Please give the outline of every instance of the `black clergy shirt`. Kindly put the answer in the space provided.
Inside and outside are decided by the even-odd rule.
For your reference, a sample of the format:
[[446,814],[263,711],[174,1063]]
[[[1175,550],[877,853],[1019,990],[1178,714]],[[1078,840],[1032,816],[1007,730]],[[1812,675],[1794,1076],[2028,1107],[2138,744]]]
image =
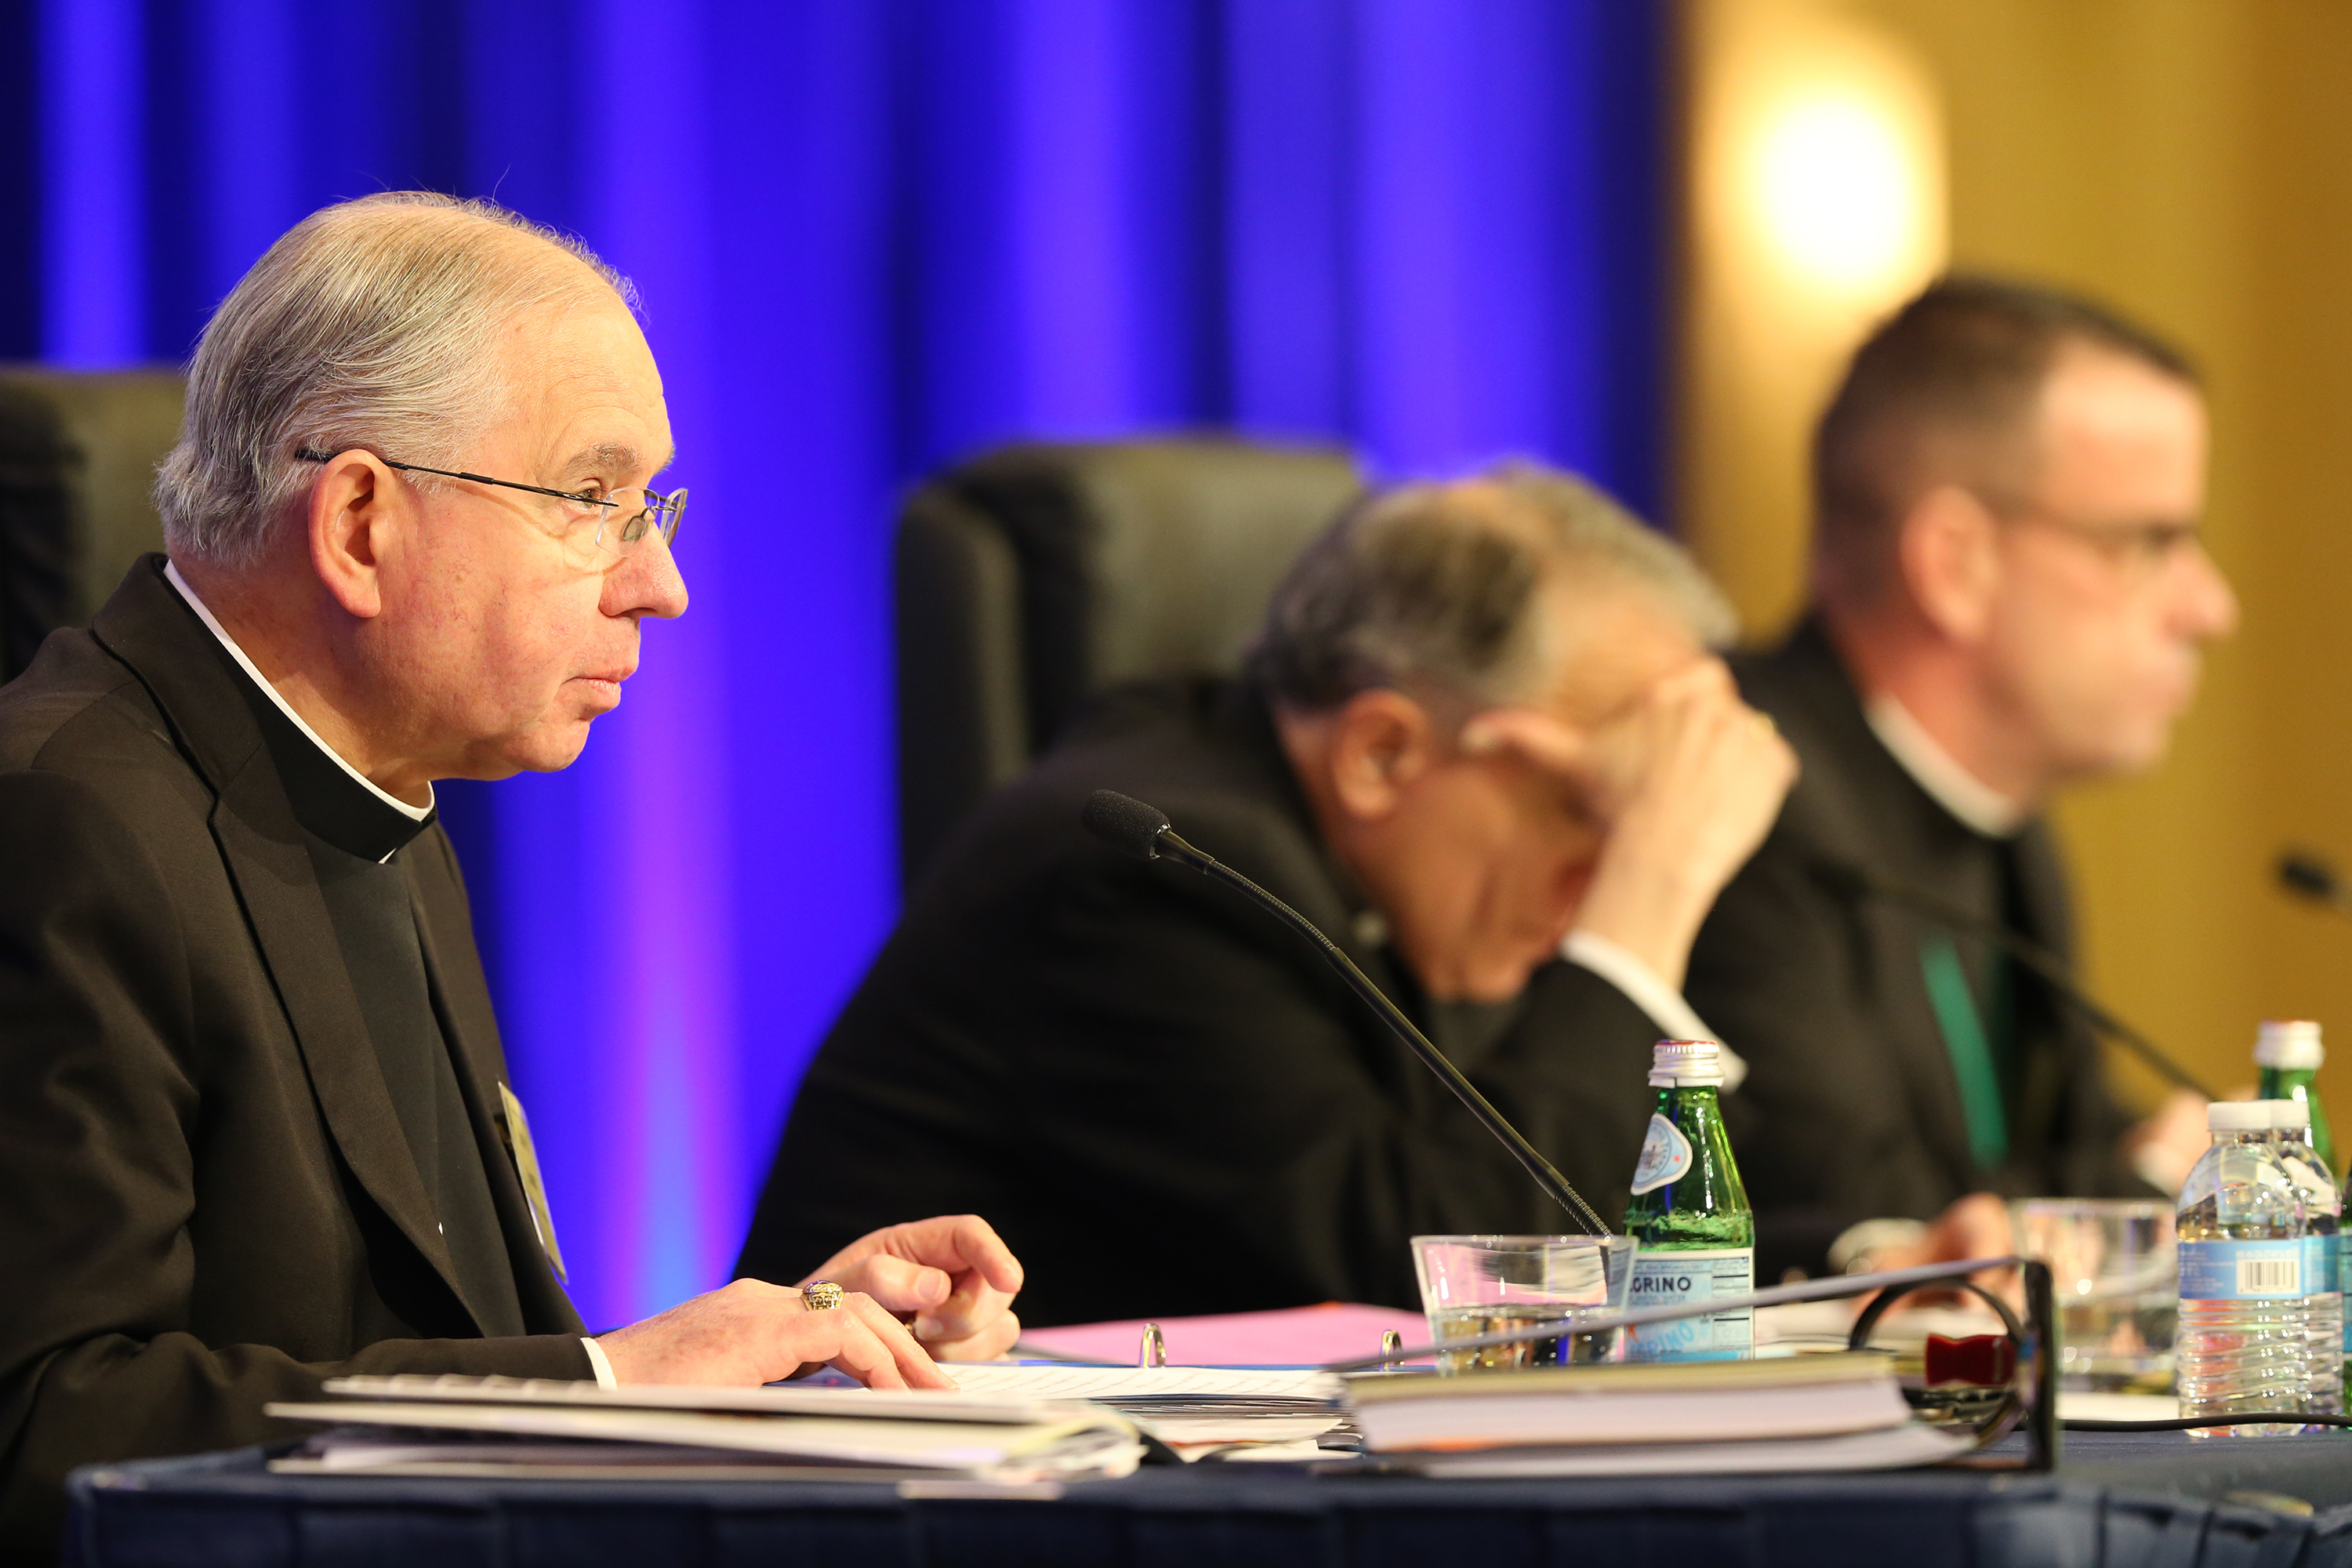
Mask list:
[[53,632],[28,670],[0,688],[0,1563],[56,1561],[68,1473],[86,1465],[283,1442],[308,1433],[264,1414],[272,1404],[313,1399],[336,1376],[411,1374],[571,1379],[610,1376],[562,1284],[509,1143],[523,1137],[457,860],[442,826],[342,769],[150,554],[134,564],[89,626]]
[[1337,1300],[1408,1305],[1418,1302],[1411,1241],[1414,1235],[1558,1230],[1569,1218],[1332,971],[1316,948],[1222,883],[1115,851],[1081,827],[1080,808],[1096,788],[1117,788],[1165,810],[1186,836],[1297,909],[1387,993],[1606,1217],[1620,1214],[1650,1113],[1647,1070],[1662,1026],[1625,987],[1581,962],[1549,961],[1508,1005],[1433,1005],[1395,954],[1360,889],[1324,846],[1264,697],[1250,682],[1169,682],[1110,694],[1029,773],[992,798],[960,832],[822,1047],[797,1096],[737,1272],[789,1282],[840,1245],[904,1213],[984,1213],[1024,1264],[1024,1322],[1044,1324],[1282,1307]]
[[2064,955],[2074,944],[2066,878],[2049,826],[2038,817],[1997,823],[1949,787],[1930,790],[1916,762],[1899,760],[1820,622],[1804,621],[1781,647],[1733,662],[1745,699],[1775,719],[1803,769],[1767,840],[1722,893],[1694,945],[1686,984],[1689,1000],[1752,1068],[1730,1118],[1735,1151],[1758,1215],[1759,1278],[1823,1269],[1833,1239],[1862,1219],[1932,1219],[1962,1194],[2148,1196],[2118,1152],[2127,1120],[2106,1089],[2098,1042],[2042,984],[1977,942],[1890,900],[1855,896],[1821,868],[1855,866],[1919,887]]
[[[436,819],[436,809],[413,816],[330,752],[230,651],[227,638],[215,626],[224,659],[253,714],[287,790],[394,1107],[456,1268],[462,1293],[486,1337],[524,1333],[522,1309],[461,1083],[452,1059],[441,1002],[424,957],[411,879],[401,853]],[[195,608],[197,603],[173,573],[174,584]]]

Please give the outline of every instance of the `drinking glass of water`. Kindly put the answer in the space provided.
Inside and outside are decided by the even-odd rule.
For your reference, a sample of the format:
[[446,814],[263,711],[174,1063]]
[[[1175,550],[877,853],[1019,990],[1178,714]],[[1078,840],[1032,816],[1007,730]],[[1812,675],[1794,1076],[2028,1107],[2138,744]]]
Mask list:
[[1423,1301],[1434,1343],[1557,1325],[1559,1332],[1505,1345],[1440,1353],[1439,1372],[1450,1373],[1614,1361],[1620,1356],[1620,1330],[1576,1332],[1578,1319],[1625,1310],[1637,1244],[1630,1237],[1457,1235],[1415,1237],[1412,1241]]
[[2031,1199],[2010,1205],[2019,1254],[2049,1263],[2060,1317],[2061,1383],[2065,1388],[2104,1392],[2168,1393],[2172,1387],[2178,1310],[2175,1215],[2164,1201]]

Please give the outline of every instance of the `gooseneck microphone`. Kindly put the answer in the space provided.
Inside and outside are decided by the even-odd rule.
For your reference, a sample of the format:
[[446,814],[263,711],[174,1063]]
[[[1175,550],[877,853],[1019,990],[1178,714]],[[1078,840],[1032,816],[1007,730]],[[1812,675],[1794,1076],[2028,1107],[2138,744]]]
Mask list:
[[1900,905],[2000,952],[2034,973],[2095,1030],[2125,1047],[2164,1078],[2210,1100],[2221,1098],[2140,1031],[2101,1006],[2074,981],[2069,963],[2056,952],[2000,921],[1990,920],[1929,889],[1849,863],[1822,859],[1811,868],[1815,878],[1851,899],[1882,899]]
[[1320,929],[1266,889],[1185,841],[1173,831],[1170,819],[1154,806],[1113,791],[1098,790],[1090,797],[1080,815],[1084,826],[1096,836],[1146,860],[1168,858],[1235,888],[1310,940],[1349,986],[1514,1155],[1543,1190],[1595,1235],[1611,1235],[1610,1228],[1560,1173],[1485,1097]]
[[2290,848],[2282,852],[2276,866],[2277,879],[2284,889],[2303,898],[2332,909],[2338,913],[2352,916],[2352,891],[2347,891],[2334,866],[2314,851]]

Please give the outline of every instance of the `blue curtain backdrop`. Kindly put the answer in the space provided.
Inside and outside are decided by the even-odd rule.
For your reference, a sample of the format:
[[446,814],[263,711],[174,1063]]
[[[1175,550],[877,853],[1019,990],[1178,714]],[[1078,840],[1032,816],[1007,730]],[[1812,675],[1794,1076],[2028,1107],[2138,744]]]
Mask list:
[[0,354],[84,368],[184,358],[206,311],[277,234],[316,205],[383,187],[425,186],[488,196],[583,235],[641,285],[695,506],[679,544],[693,609],[646,632],[643,671],[569,773],[444,792],[467,863],[517,1085],[532,1110],[579,1300],[592,1323],[615,1324],[722,1279],[799,1071],[895,915],[886,571],[891,500],[913,476],[1002,438],[1213,427],[1351,444],[1385,472],[1453,469],[1504,453],[1535,454],[1591,473],[1654,516],[1662,498],[1666,18],[1645,0],[42,0],[0,17],[0,206],[17,241],[0,251]]

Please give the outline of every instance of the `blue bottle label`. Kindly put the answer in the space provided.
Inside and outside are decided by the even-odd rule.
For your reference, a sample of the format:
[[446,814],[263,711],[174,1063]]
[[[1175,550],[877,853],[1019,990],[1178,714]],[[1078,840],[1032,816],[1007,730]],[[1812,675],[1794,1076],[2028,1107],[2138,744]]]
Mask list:
[[1653,1113],[1631,1186],[1632,1194],[1641,1195],[1681,1178],[1692,1166],[1695,1152],[1686,1137],[1666,1117]]
[[2195,1240],[2179,1242],[2179,1295],[2184,1300],[2280,1300],[2303,1297],[2315,1259],[2308,1245],[2313,1238],[2269,1241]]
[[[2331,1239],[2336,1244],[2337,1289],[2345,1293],[2347,1302],[2352,1302],[2352,1247],[2344,1246],[2345,1237],[2340,1235]],[[2344,1330],[2343,1346],[2346,1359],[2352,1362],[2352,1313],[2347,1311]]]
[[[1664,1251],[1642,1250],[1635,1258],[1628,1304],[1630,1309],[1678,1305],[1747,1295],[1753,1290],[1753,1248],[1709,1248]],[[1627,1330],[1627,1358],[1637,1363],[1744,1359],[1753,1352],[1752,1310],[1744,1308],[1730,1311],[1633,1327]]]

